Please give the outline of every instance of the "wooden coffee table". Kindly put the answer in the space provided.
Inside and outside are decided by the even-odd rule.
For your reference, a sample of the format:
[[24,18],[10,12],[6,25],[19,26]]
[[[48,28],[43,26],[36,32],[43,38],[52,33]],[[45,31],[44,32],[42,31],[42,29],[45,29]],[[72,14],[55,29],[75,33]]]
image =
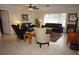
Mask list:
[[24,35],[24,42],[25,42],[27,38],[25,37],[28,37],[29,43],[30,45],[32,42],[32,37],[35,36],[35,32],[26,32]]

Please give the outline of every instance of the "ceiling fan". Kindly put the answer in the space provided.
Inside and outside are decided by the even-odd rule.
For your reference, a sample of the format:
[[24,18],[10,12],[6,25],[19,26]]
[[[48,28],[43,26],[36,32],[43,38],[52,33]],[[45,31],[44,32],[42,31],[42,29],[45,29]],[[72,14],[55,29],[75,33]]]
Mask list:
[[30,10],[34,10],[35,9],[37,10],[40,9],[36,6],[32,6],[34,5],[30,4],[26,7]]

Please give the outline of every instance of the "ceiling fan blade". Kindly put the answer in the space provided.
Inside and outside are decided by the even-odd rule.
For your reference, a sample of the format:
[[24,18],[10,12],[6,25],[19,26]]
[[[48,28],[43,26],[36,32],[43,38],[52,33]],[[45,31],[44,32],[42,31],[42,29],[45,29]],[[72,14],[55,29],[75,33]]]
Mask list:
[[36,6],[33,6],[33,9],[40,9]]
[[38,9],[40,8],[35,8]]

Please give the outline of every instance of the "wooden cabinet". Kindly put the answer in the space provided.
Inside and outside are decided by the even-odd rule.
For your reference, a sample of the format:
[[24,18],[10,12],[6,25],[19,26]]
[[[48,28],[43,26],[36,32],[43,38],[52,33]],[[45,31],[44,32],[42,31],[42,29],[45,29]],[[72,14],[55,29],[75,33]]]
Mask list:
[[77,33],[75,32],[69,32],[68,35],[68,43],[72,43],[73,44],[77,43]]
[[75,24],[67,24],[67,32],[74,32],[75,28]]

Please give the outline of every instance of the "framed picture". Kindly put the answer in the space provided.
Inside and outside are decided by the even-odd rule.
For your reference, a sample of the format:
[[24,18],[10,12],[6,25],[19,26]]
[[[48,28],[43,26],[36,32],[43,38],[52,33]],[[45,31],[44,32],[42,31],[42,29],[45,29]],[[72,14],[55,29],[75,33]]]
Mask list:
[[70,12],[68,21],[71,22],[75,22],[77,19],[77,13],[71,13]]
[[28,21],[28,14],[22,14],[22,21]]

